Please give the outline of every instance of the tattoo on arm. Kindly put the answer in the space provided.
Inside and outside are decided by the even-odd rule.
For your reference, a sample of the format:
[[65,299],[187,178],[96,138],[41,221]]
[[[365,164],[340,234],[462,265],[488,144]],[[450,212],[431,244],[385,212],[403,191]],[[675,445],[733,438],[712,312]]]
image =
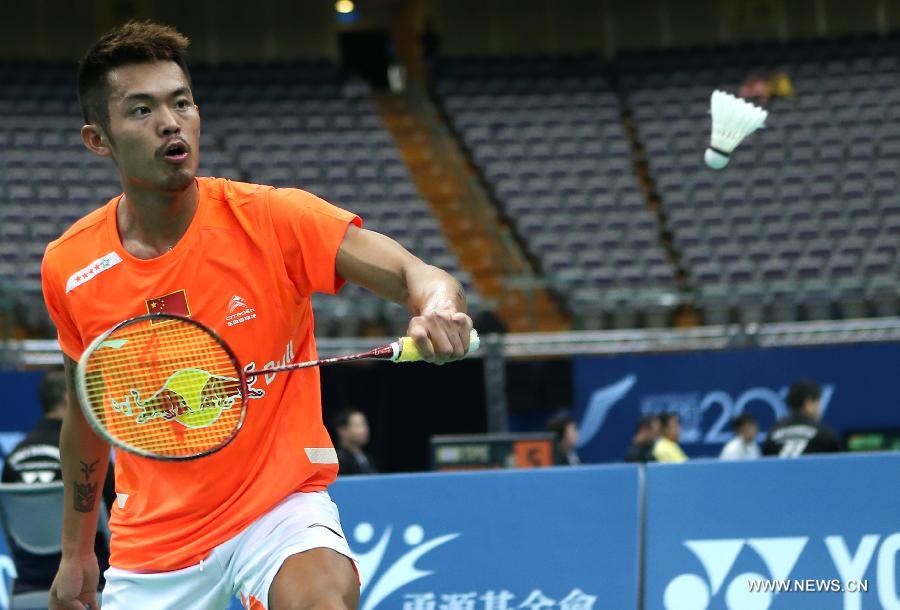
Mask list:
[[84,476],[85,483],[74,482],[74,510],[81,512],[91,512],[94,508],[98,483],[90,483],[90,477],[94,472],[100,460],[96,460],[89,464],[80,460],[81,470]]
[[79,512],[88,513],[92,511],[95,504],[97,487],[97,483],[83,483],[74,482],[75,491],[74,498],[74,509]]
[[84,461],[80,461],[81,466],[81,470],[84,475],[86,482],[89,481],[90,475],[94,473],[99,462],[99,460],[96,460],[90,464],[88,464]]

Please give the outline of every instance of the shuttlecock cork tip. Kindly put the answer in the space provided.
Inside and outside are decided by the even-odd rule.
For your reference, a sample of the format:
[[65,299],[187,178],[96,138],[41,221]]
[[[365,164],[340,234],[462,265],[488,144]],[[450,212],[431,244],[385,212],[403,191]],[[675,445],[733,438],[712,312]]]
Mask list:
[[724,168],[728,163],[730,159],[730,156],[721,152],[715,150],[711,148],[707,148],[704,155],[705,164],[709,167],[718,170]]

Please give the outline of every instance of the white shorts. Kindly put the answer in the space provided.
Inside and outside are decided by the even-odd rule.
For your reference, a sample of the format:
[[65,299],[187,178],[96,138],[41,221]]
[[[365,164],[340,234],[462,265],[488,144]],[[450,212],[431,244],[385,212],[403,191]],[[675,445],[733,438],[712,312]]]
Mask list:
[[338,510],[326,491],[318,492],[293,494],[258,519],[238,535],[213,549],[207,557],[197,565],[169,572],[141,573],[111,567],[105,572],[106,584],[102,594],[102,610],[220,610],[228,607],[233,596],[239,597],[246,608],[266,610],[269,589],[280,567],[289,556],[315,548],[330,548],[351,559],[356,567],[356,560],[347,543],[340,524]]

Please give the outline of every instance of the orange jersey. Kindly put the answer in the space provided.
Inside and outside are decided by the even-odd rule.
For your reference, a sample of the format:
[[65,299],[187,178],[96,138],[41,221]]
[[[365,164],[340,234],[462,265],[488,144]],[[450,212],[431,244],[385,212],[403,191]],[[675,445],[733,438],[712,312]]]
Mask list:
[[[95,337],[124,319],[156,310],[187,314],[213,329],[231,346],[245,369],[316,359],[311,294],[315,292],[335,293],[344,282],[335,271],[336,256],[350,222],[362,226],[359,218],[304,191],[266,187],[210,178],[198,178],[199,206],[185,234],[172,250],[151,260],[137,259],[124,249],[118,234],[116,212],[121,195],[75,223],[62,237],[48,245],[42,265],[43,291],[63,352],[76,361]],[[111,565],[122,569],[168,571],[196,564],[216,546],[228,540],[291,493],[323,490],[335,479],[338,467],[333,445],[322,421],[319,372],[315,367],[287,374],[260,376],[250,385],[246,419],[234,442],[210,456],[183,462],[157,461],[117,450],[115,458],[117,500],[111,516]]]

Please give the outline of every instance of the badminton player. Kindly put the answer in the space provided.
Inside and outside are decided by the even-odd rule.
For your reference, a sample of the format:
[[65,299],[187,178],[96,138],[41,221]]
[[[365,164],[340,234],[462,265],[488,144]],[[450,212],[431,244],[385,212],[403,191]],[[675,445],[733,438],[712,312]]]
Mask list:
[[[86,124],[81,131],[86,148],[114,163],[124,192],[78,221],[46,250],[41,271],[46,304],[56,325],[71,385],[73,366],[92,339],[125,318],[156,311],[187,314],[219,332],[245,366],[316,358],[310,295],[315,292],[335,293],[347,279],[410,308],[408,332],[427,361],[441,364],[465,356],[471,326],[461,285],[445,272],[425,264],[388,237],[361,229],[361,219],[304,191],[196,177],[200,152],[200,115],[185,62],[188,40],[174,29],[149,22],[131,22],[104,35],[82,58],[78,75],[79,96]],[[327,489],[338,473],[338,459],[322,420],[318,369],[255,379],[249,390],[249,415],[235,441],[214,455],[187,462],[164,462],[119,452],[115,456],[117,502],[111,516],[111,555],[102,602],[104,610],[208,610],[225,607],[236,593],[247,608],[272,610],[357,608],[360,587],[354,561]],[[97,609],[98,564],[93,549],[97,506],[110,448],[91,431],[75,401],[69,403],[61,434],[61,451],[66,492],[62,560],[50,593],[50,609]]]

